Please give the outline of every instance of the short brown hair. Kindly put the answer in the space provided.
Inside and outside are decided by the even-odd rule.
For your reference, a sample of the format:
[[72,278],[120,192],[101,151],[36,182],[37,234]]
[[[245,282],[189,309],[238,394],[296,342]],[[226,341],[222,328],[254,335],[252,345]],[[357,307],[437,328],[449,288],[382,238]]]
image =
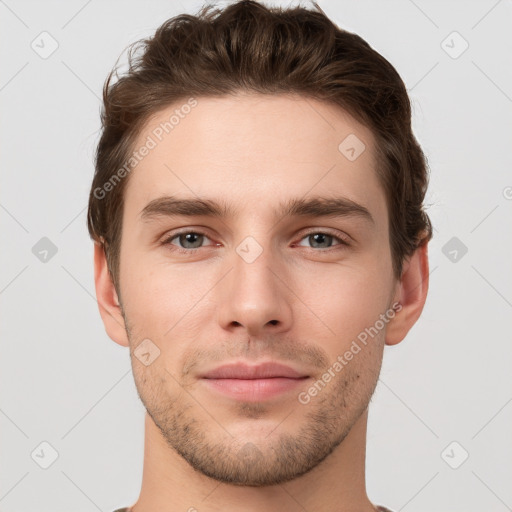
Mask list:
[[105,195],[103,188],[127,162],[139,132],[149,117],[173,103],[190,97],[221,96],[243,91],[267,94],[294,93],[340,106],[373,132],[377,146],[378,176],[386,194],[390,231],[389,237],[395,278],[400,278],[404,259],[433,237],[431,222],[422,205],[428,184],[428,168],[426,158],[412,132],[410,103],[405,85],[392,65],[359,36],[337,27],[315,2],[311,2],[315,9],[268,7],[251,0],[241,0],[221,9],[211,5],[204,6],[196,16],[182,14],[165,21],[151,38],[139,40],[128,48],[128,71],[120,78],[116,67],[110,72],[103,89],[102,132],[96,153],[96,168],[89,199],[88,228],[92,238],[103,245],[112,279],[118,291],[119,254],[122,228],[123,192],[129,176],[113,184]]

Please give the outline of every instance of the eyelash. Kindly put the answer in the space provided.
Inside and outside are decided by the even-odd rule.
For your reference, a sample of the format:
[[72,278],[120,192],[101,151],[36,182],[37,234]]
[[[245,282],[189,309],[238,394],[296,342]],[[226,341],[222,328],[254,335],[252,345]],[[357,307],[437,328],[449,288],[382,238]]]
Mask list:
[[[328,235],[340,243],[336,245],[349,247],[348,237],[337,235],[335,235],[328,230],[313,230],[303,235],[299,242],[303,240],[307,237],[314,234],[321,234]],[[195,234],[209,238],[205,232],[198,230],[192,230],[187,230],[170,233],[162,242],[162,245],[167,246],[174,245],[170,242],[179,236],[186,234]],[[194,253],[198,250],[205,247],[186,249],[175,246],[170,250],[185,254],[189,254]],[[321,249],[309,248],[316,252],[330,252],[337,249],[333,248]]]

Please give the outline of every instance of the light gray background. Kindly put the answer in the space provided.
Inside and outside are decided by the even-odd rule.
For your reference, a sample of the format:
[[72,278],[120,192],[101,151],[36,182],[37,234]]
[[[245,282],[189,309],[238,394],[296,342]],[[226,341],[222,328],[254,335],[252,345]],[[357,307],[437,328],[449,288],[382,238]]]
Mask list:
[[[202,1],[46,1],[0,0],[0,44],[1,158],[0,217],[2,237],[0,291],[1,310],[0,395],[0,511],[107,511],[134,503],[140,489],[143,451],[143,409],[135,392],[128,352],[106,337],[94,297],[92,246],[86,230],[87,196],[93,172],[93,151],[98,138],[100,97],[104,79],[127,44],[152,33],[165,19],[181,12],[195,13]],[[415,132],[428,157],[432,173],[427,203],[436,232],[430,245],[431,285],[423,315],[402,344],[386,348],[381,378],[370,409],[367,456],[367,483],[370,500],[398,511],[512,511],[512,374],[511,314],[512,302],[512,177],[511,168],[512,116],[512,1],[319,1],[321,7],[342,27],[360,34],[395,66],[408,87],[413,104]],[[33,245],[47,236],[59,250],[44,263],[32,253]],[[50,49],[51,40],[40,41],[45,30],[58,42],[58,49],[44,60],[31,47],[32,42]],[[451,244],[462,242],[469,250],[454,261]],[[46,470],[38,464],[51,461],[51,449],[40,443],[47,442],[58,452],[58,459]],[[457,31],[470,46],[455,59],[465,42],[451,32]],[[449,466],[459,463],[467,450],[469,457],[457,470]]]

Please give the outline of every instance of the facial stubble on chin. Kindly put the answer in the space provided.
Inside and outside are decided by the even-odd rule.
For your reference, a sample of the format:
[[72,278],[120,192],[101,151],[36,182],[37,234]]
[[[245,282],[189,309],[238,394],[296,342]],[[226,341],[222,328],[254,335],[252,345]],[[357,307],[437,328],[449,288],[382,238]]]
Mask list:
[[[134,373],[139,396],[152,420],[161,433],[166,444],[186,461],[194,470],[217,481],[233,485],[258,487],[276,485],[292,480],[311,471],[331,454],[344,440],[355,423],[368,406],[378,380],[378,372],[363,379],[357,368],[344,367],[344,374],[340,374],[307,405],[300,404],[295,396],[279,411],[282,418],[262,442],[249,438],[241,439],[229,433],[229,427],[218,422],[215,418],[215,402],[201,404],[194,395],[193,390],[188,390],[164,368],[156,364],[143,369],[140,363]],[[231,414],[245,421],[265,419],[271,410],[276,411],[268,403],[234,402]],[[286,432],[287,427],[301,423],[296,433]],[[177,389],[171,397],[169,389]]]

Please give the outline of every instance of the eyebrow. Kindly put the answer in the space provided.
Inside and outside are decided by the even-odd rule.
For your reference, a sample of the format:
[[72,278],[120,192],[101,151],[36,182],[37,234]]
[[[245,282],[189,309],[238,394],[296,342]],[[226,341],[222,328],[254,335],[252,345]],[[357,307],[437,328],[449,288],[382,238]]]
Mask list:
[[[355,217],[360,218],[375,225],[375,221],[370,212],[366,207],[346,197],[314,197],[309,199],[299,198],[293,198],[280,204],[275,211],[275,215],[281,218],[298,216],[299,217]],[[218,202],[214,200],[205,198],[180,198],[172,196],[163,196],[150,201],[141,211],[140,216],[143,221],[148,221],[160,217],[185,216],[189,217],[204,216],[224,219],[237,216],[238,212],[225,202]]]

